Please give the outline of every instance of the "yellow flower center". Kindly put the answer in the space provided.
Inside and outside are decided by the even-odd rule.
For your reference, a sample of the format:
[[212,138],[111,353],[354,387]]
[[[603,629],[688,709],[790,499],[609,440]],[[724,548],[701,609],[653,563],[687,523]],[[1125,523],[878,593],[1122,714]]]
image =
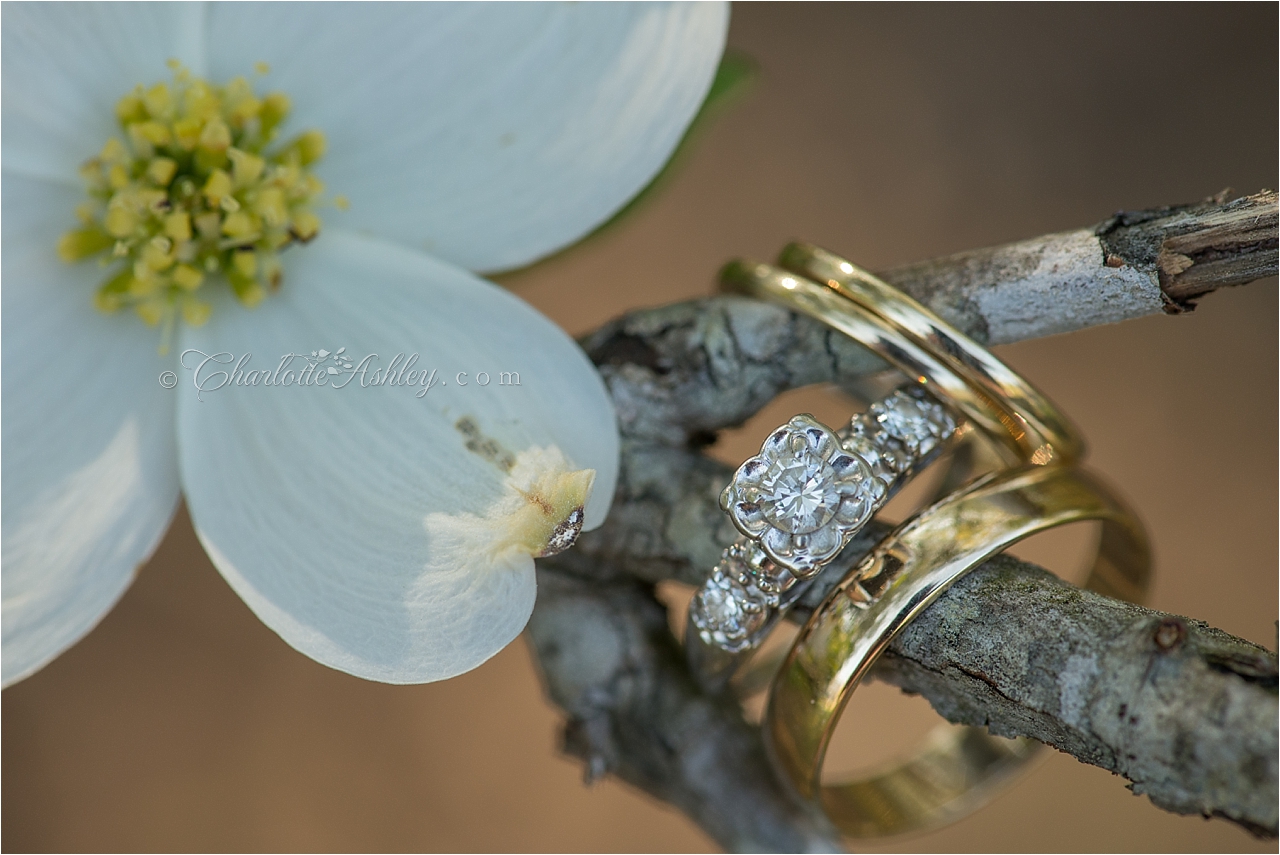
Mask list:
[[[288,97],[276,91],[259,98],[248,81],[241,76],[220,87],[193,76],[176,61],[170,61],[174,83],[137,88],[119,100],[115,108],[125,141],[113,137],[80,170],[90,198],[75,210],[82,226],[63,235],[57,251],[67,263],[101,255],[102,265],[114,268],[96,292],[95,305],[106,313],[128,306],[150,325],[164,324],[163,351],[177,316],[194,327],[206,322],[212,306],[197,295],[208,281],[225,280],[241,303],[251,308],[282,282],[280,254],[293,243],[307,243],[317,235],[322,224],[314,211],[324,187],[308,169],[324,155],[325,137],[318,130],[309,130],[279,145],[273,145],[291,106]],[[346,201],[338,196],[333,203],[343,209]]]

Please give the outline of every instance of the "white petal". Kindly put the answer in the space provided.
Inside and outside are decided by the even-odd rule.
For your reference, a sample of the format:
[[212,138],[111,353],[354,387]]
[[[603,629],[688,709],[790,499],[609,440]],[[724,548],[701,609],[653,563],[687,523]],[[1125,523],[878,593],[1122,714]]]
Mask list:
[[172,391],[161,388],[157,377],[174,362],[157,356],[158,334],[131,315],[105,316],[92,308],[93,288],[105,274],[92,261],[71,267],[60,262],[54,248],[60,232],[75,222],[71,212],[83,194],[62,185],[6,174],[3,199],[3,615],[3,681],[6,685],[31,674],[87,633],[111,607],[162,537],[176,504],[178,492]]
[[201,71],[202,3],[5,3],[2,8],[2,54],[0,59],[4,131],[3,154],[5,171],[37,175],[79,186],[77,166],[96,153],[111,135],[121,135],[113,113],[116,102],[138,84],[150,85],[171,79],[166,60],[176,56],[195,71]]
[[[372,381],[374,367],[385,370],[397,353],[420,355],[411,372],[436,371],[437,384],[420,397],[418,386],[361,386],[359,377],[340,388],[305,386],[217,386],[222,379],[201,379],[203,401],[197,400],[194,371],[184,371],[179,388],[179,438],[183,480],[196,528],[219,569],[255,612],[291,645],[327,665],[367,678],[400,683],[425,682],[459,674],[492,656],[522,628],[533,606],[533,565],[527,553],[490,559],[432,538],[425,521],[433,513],[484,515],[509,492],[504,471],[466,444],[496,456],[554,444],[580,468],[595,468],[598,480],[586,509],[587,528],[602,522],[616,482],[618,441],[612,408],[601,379],[582,352],[561,330],[516,297],[465,272],[389,243],[330,231],[309,246],[288,251],[283,288],[250,312],[222,299],[207,327],[184,332],[184,347],[251,357],[244,370],[277,368],[283,354],[344,350],[355,369],[372,353],[362,379]],[[520,385],[500,385],[503,372],[518,372]],[[469,416],[477,430],[466,435],[455,426]]]
[[274,70],[266,82],[290,94],[296,110],[289,128],[317,127],[328,135],[329,153],[319,169],[332,192],[347,195],[353,204],[340,223],[392,238],[472,270],[497,270],[522,265],[571,243],[607,219],[652,178],[669,157],[708,91],[723,45],[728,16],[726,4],[589,3],[579,4],[237,4],[213,4],[209,24],[209,66],[217,79],[247,73],[255,61],[267,60]]

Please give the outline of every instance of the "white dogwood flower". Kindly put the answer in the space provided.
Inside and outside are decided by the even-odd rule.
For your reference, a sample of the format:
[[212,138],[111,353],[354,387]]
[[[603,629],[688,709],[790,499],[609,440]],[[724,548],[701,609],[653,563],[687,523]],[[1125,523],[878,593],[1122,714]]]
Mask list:
[[[368,679],[399,683],[436,681],[476,667],[517,636],[533,610],[534,556],[554,552],[603,520],[614,490],[619,442],[612,407],[598,374],[570,338],[524,302],[473,274],[521,266],[581,239],[641,189],[666,162],[711,85],[728,22],[724,4],[121,4],[5,4],[2,12],[3,158],[3,682],[7,685],[36,671],[88,632],[116,601],[159,542],[183,493],[201,542],[221,573],[258,616],[297,649],[325,664]],[[318,381],[283,385],[278,363],[289,354]],[[316,128],[318,135],[264,148],[285,109],[289,134]],[[316,214],[322,183],[350,200],[349,210]],[[191,365],[202,355],[231,354],[237,364],[207,363],[203,393]],[[282,97],[245,90],[256,67]],[[156,89],[179,67],[192,91]],[[162,336],[136,316],[170,329],[167,353],[157,352]],[[348,385],[317,384],[331,367]],[[215,366],[237,382],[207,382]]]

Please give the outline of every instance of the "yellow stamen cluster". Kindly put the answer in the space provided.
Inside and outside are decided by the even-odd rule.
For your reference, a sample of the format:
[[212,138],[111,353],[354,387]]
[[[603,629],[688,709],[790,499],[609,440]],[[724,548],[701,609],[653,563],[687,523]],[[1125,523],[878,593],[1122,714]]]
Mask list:
[[252,306],[281,284],[280,252],[294,242],[305,243],[317,236],[321,223],[314,211],[324,187],[308,168],[323,156],[326,138],[318,131],[310,130],[278,146],[271,146],[290,108],[289,98],[277,91],[258,98],[247,80],[239,77],[220,87],[193,76],[173,60],[174,83],[137,88],[118,102],[115,110],[126,141],[113,138],[80,169],[91,199],[76,210],[82,226],[62,236],[57,251],[69,263],[104,253],[103,266],[119,264],[98,289],[94,304],[108,313],[129,305],[150,325],[165,324],[166,334],[178,316],[195,327],[207,320],[211,305],[197,296],[200,287],[220,274],[243,305]]

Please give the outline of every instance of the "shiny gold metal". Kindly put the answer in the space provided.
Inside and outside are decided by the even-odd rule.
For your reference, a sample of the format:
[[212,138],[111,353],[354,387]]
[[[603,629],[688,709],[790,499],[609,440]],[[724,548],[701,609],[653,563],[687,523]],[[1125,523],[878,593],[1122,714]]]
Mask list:
[[1032,534],[1073,522],[1095,520],[1103,523],[1098,555],[1085,587],[1136,602],[1148,588],[1150,573],[1149,547],[1142,526],[1128,508],[1091,475],[1073,467],[1028,465],[985,476],[930,506],[900,526],[832,590],[802,630],[774,681],[763,724],[767,747],[776,767],[804,798],[819,802],[831,820],[849,836],[870,837],[923,829],[953,820],[983,802],[998,781],[1028,758],[1034,742],[996,739],[980,728],[946,728],[904,765],[866,779],[825,786],[821,783],[822,762],[836,722],[854,690],[896,634],[953,583],[987,559]]
[[[991,556],[1035,532],[1082,520],[1102,521],[1102,537],[1087,587],[1135,601],[1146,591],[1150,568],[1148,544],[1139,521],[1092,476],[1067,466],[1084,455],[1084,443],[1073,426],[1046,397],[982,347],[888,284],[833,254],[806,244],[791,244],[781,255],[782,268],[747,262],[732,262],[720,275],[726,289],[774,301],[813,316],[870,348],[967,418],[992,444],[1006,469],[957,488],[958,478],[946,480],[950,493],[902,525],[835,588],[801,632],[775,678],[764,721],[765,737],[776,766],[804,797],[819,802],[838,827],[853,837],[870,837],[922,829],[952,821],[988,799],[998,783],[1023,764],[1039,745],[1031,740],[999,740],[980,728],[943,727],[908,761],[887,772],[834,786],[821,786],[821,766],[835,723],[856,686],[896,633],[952,583]],[[952,474],[972,469],[959,460]]]
[[791,244],[782,253],[782,261],[790,270],[744,261],[731,262],[721,273],[721,283],[726,289],[779,302],[816,318],[862,343],[947,402],[1007,449],[1007,461],[1042,465],[1075,461],[1084,454],[1084,444],[1077,431],[1047,398],[997,358],[924,307],[868,272],[830,253],[806,244]]

